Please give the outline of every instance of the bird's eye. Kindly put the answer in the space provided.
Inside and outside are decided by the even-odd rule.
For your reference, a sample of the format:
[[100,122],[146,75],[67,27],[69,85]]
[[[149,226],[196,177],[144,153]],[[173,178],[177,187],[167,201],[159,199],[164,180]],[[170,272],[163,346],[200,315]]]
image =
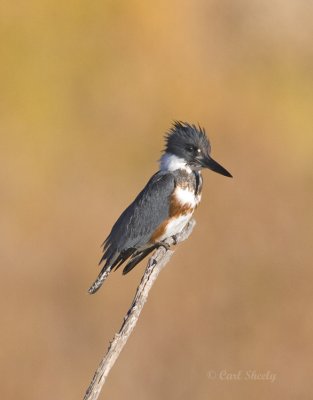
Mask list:
[[186,150],[190,153],[194,153],[196,150],[194,146],[190,145],[188,145],[187,147],[186,145]]

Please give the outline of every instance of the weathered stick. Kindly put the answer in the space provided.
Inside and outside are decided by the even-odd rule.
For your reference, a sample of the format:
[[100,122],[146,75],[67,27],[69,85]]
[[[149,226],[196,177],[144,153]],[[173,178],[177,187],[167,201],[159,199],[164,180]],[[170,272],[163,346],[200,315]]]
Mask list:
[[[146,301],[150,290],[152,287],[160,272],[169,261],[174,252],[173,250],[167,250],[163,247],[159,247],[151,257],[148,262],[145,272],[135,294],[132,304],[124,318],[122,325],[118,333],[115,334],[104,357],[101,361],[87,390],[84,397],[84,400],[96,400],[99,396],[103,385],[110,371],[126,343],[138,320],[141,312]],[[176,243],[182,242],[188,238],[192,231],[195,225],[195,221],[191,220],[180,234],[176,236]],[[170,245],[175,243],[172,237],[165,242]]]

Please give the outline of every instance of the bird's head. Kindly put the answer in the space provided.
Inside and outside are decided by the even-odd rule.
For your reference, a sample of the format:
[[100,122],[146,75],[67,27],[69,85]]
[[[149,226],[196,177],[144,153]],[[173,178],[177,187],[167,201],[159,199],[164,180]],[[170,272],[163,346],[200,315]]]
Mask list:
[[232,175],[224,168],[210,157],[211,149],[210,143],[207,137],[204,129],[184,122],[175,121],[172,127],[165,137],[166,145],[163,156],[161,159],[161,169],[173,170],[182,168],[184,169],[189,168],[192,170],[199,170],[202,168],[207,168],[212,170],[225,176],[232,177]]

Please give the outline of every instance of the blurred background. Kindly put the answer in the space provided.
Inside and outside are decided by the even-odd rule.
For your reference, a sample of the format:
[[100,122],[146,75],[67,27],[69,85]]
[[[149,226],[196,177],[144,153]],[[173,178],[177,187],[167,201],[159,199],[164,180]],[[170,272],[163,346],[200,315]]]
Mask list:
[[5,0],[0,6],[1,56],[0,73],[1,291],[1,397],[8,399],[78,399],[82,397],[109,342],[120,325],[144,270],[144,262],[125,278],[119,271],[111,275],[100,292],[91,297],[86,291],[99,272],[100,246],[116,219],[157,169],[164,135],[175,118],[205,127],[212,143],[212,156],[235,175],[233,181],[205,170],[203,201],[196,213],[197,226],[189,240],[181,244],[154,287],[136,328],[111,373],[100,398],[156,399],[225,399],[260,398],[312,399],[313,311],[312,279],[313,107],[313,3],[308,1],[277,0],[261,2],[256,0],[139,1],[45,1],[14,2]]

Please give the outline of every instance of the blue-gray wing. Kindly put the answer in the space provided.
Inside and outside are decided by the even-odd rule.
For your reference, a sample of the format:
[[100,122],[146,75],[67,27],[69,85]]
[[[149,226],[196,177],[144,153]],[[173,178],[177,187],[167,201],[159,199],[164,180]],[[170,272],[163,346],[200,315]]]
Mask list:
[[133,251],[145,245],[149,240],[157,228],[169,215],[170,197],[174,190],[175,186],[175,178],[173,174],[168,172],[159,171],[151,178],[145,187],[131,204],[121,215],[114,225],[107,239],[105,240],[103,249],[104,253],[100,263],[105,260],[105,267],[110,269],[120,261],[122,253],[124,259],[131,255]]
[[170,205],[170,197],[174,190],[175,186],[175,178],[173,173],[160,171],[154,175],[132,203],[121,215],[114,225],[108,237],[103,244],[103,256],[99,263],[105,263],[97,278],[89,289],[89,293],[94,293],[99,289],[114,267],[118,267],[131,256],[131,258],[122,272],[127,273],[139,262],[153,250],[153,246],[149,246],[150,239],[159,225],[169,217]]

